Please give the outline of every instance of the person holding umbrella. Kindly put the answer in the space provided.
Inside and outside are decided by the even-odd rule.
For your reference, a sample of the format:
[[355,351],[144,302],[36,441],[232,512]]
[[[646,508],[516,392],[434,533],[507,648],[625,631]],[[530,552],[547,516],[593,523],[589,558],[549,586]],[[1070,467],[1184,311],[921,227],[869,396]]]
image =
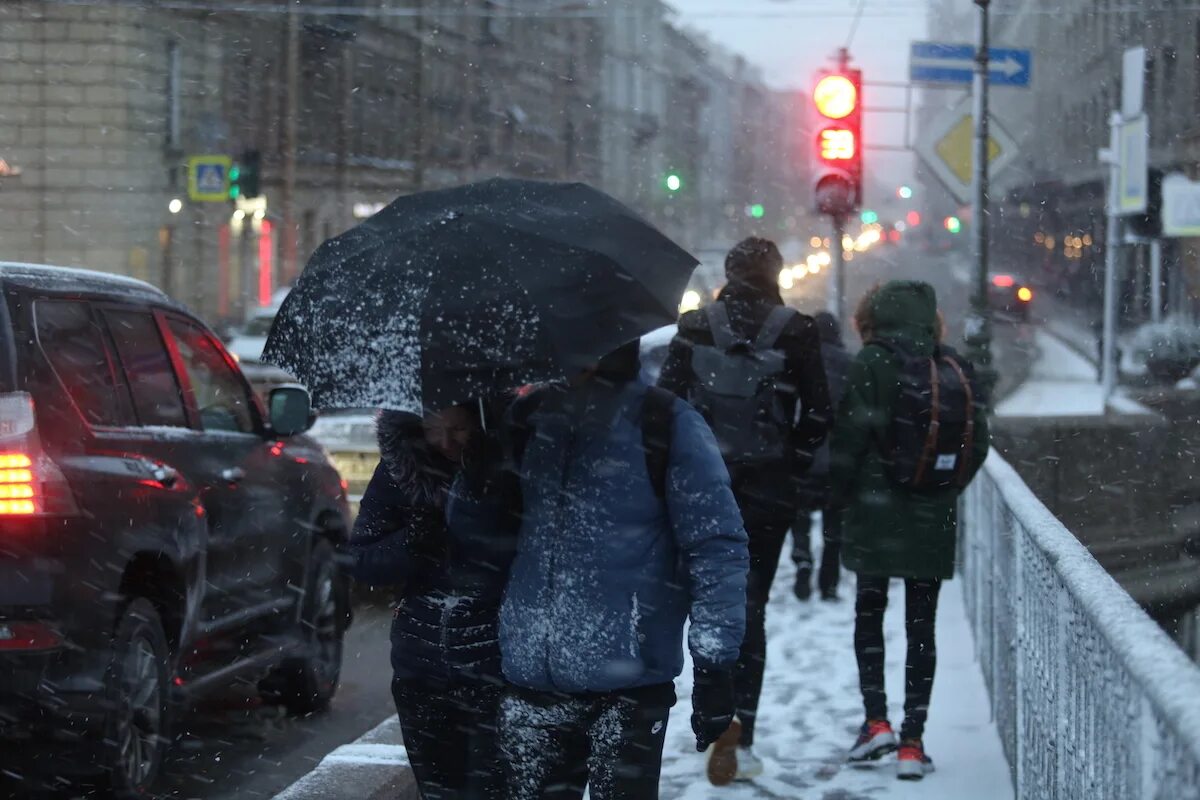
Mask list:
[[[673,321],[696,260],[623,205],[587,185],[499,179],[400,198],[368,220],[319,247],[281,307],[264,350],[264,361],[286,369],[309,388],[315,408],[378,408],[420,415],[529,384],[554,384],[554,389],[536,393],[519,481],[524,514],[499,629],[503,676],[518,687],[506,694],[500,718],[502,755],[519,797],[540,797],[540,786],[567,783],[556,770],[597,767],[585,780],[594,798],[655,797],[666,713],[675,700],[671,682],[681,669],[683,620],[691,613],[690,646],[698,668],[692,723],[701,749],[728,727],[733,713],[729,671],[744,625],[746,540],[719,453],[703,420],[685,405],[637,383],[637,337]],[[561,718],[570,748],[542,750],[527,744],[554,735],[541,723]],[[455,490],[450,488],[446,508],[447,542],[456,541]],[[495,536],[504,514],[493,509],[492,524],[477,528]],[[639,781],[618,765],[638,764]],[[554,669],[539,674],[541,660]],[[595,637],[579,642],[583,629]]]
[[[500,734],[512,800],[537,800],[563,789],[577,796],[586,786],[594,800],[656,799],[669,711],[676,701],[673,680],[683,668],[683,623],[690,617],[689,644],[695,667],[692,723],[698,750],[704,750],[729,728],[734,713],[732,672],[744,631],[747,541],[727,473],[710,430],[698,412],[668,392],[640,383],[637,340],[614,351],[566,385],[546,387],[515,403],[510,421],[513,461],[519,475],[523,505],[519,542],[500,618],[500,640],[504,673],[510,684],[500,709]],[[558,778],[566,772],[576,777],[563,787]]]
[[363,584],[395,587],[396,606],[392,626],[392,689],[408,756],[420,794],[427,800],[501,800],[504,796],[503,777],[496,746],[496,715],[503,684],[496,621],[515,541],[515,528],[505,511],[512,506],[503,489],[503,475],[492,427],[479,414],[488,407],[471,402],[421,416],[385,410],[377,421],[381,461],[366,490],[349,544],[350,574]]

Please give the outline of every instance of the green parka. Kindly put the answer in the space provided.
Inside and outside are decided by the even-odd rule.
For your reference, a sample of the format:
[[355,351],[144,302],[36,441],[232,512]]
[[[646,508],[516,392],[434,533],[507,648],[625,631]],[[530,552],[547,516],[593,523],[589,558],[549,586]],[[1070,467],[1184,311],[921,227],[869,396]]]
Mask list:
[[[842,557],[847,568],[860,574],[906,578],[951,578],[954,573],[958,491],[912,492],[890,481],[885,471],[881,445],[885,440],[900,389],[898,360],[893,352],[873,342],[886,341],[916,355],[933,355],[938,336],[937,300],[933,287],[921,281],[892,281],[879,289],[869,303],[869,340],[853,362],[831,439],[831,473],[834,503],[844,508]],[[975,465],[981,464],[989,448],[986,410],[981,403],[976,409]]]

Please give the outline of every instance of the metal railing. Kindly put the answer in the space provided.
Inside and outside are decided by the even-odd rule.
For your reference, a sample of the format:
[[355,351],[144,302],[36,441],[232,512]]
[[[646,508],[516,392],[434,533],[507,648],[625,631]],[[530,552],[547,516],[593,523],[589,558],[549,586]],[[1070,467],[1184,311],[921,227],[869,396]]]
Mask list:
[[1007,463],[993,453],[963,499],[961,564],[968,615],[975,633],[976,648],[1019,800],[1187,800],[1200,797],[1200,671],[1045,507]]

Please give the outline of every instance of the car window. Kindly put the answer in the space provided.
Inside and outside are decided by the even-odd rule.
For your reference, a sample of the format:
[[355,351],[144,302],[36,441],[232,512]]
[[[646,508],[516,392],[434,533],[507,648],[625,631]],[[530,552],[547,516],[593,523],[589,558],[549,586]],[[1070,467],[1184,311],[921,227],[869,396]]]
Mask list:
[[203,428],[207,431],[219,431],[253,433],[255,429],[251,406],[253,402],[242,381],[217,346],[214,339],[201,329],[188,323],[172,319],[169,326],[176,339],[182,361],[186,370],[201,418]]
[[140,423],[145,426],[188,427],[182,395],[169,355],[154,318],[150,313],[109,309],[104,313],[133,396],[135,410]]
[[35,305],[35,321],[39,345],[73,402],[88,424],[96,426],[121,426],[133,422],[127,394],[116,373],[116,365],[106,343],[106,333],[93,317],[89,305],[79,301],[37,301]]

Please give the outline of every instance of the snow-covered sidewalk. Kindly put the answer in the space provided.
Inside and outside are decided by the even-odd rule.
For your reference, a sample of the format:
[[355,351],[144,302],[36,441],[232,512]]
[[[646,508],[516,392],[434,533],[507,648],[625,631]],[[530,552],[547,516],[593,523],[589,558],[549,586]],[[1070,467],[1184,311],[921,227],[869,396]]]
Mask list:
[[[690,726],[691,665],[676,682],[679,700],[671,718],[665,751],[661,799],[674,800],[801,798],[820,800],[875,800],[885,798],[932,800],[1008,800],[1013,797],[1009,772],[995,726],[991,722],[985,686],[974,657],[974,646],[957,579],[943,585],[937,623],[938,664],[925,742],[937,771],[918,784],[897,781],[894,756],[863,768],[846,765],[845,756],[863,719],[852,640],[854,619],[854,576],[844,574],[838,602],[798,601],[791,592],[794,570],[785,552],[768,609],[768,660],[755,749],[765,763],[765,775],[753,782],[716,790],[705,780],[703,755],[696,753]],[[885,624],[888,696],[895,726],[902,720],[904,654],[903,588],[893,581]]]
[[[848,766],[844,757],[862,721],[857,669],[852,643],[854,576],[844,574],[839,602],[797,601],[791,591],[795,569],[784,553],[768,611],[768,660],[755,749],[767,765],[765,774],[756,781],[718,789],[706,782],[704,756],[695,752],[690,724],[691,660],[676,683],[679,700],[669,720],[660,797],[664,800],[759,800],[778,798],[813,800],[877,800],[883,798],[922,800],[1012,800],[1010,774],[990,714],[957,579],[942,589],[937,626],[938,666],[925,742],[938,770],[918,784],[896,780],[894,756],[865,767]],[[278,796],[280,800],[416,797],[394,717],[360,739],[329,754],[312,773]],[[885,623],[888,689],[894,725],[902,720],[904,637],[902,587],[894,581]],[[814,544],[820,549],[820,535],[814,530]]]

